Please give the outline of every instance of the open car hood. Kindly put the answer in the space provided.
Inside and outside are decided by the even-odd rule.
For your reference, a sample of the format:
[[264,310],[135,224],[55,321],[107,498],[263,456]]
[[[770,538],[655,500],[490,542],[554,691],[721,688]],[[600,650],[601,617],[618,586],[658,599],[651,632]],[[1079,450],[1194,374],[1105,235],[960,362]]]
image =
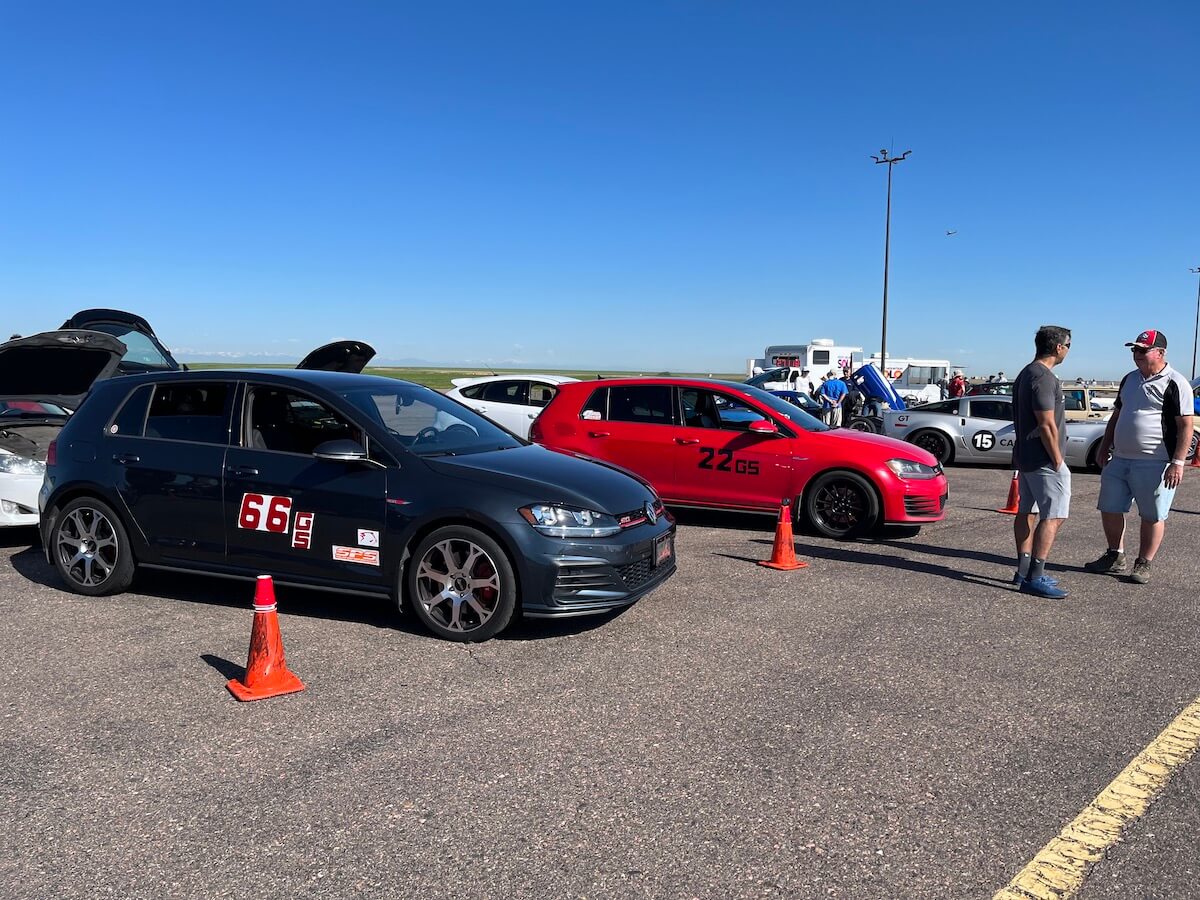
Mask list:
[[59,330],[17,339],[0,344],[0,399],[46,401],[74,410],[88,393],[95,382],[115,375],[127,346],[115,337],[101,332],[86,330]]
[[300,369],[320,370],[359,373],[375,355],[376,351],[370,345],[355,341],[338,341],[319,347],[308,354],[295,368]]
[[60,326],[61,329],[92,329],[98,323],[113,323],[129,327],[152,337],[156,337],[150,324],[143,317],[121,310],[96,308],[83,310],[76,313]]

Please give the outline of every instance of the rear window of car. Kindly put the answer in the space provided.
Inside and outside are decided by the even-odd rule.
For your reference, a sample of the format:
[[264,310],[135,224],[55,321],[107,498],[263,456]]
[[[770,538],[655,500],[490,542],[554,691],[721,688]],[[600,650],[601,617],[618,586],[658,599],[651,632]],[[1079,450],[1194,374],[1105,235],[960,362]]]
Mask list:
[[107,431],[111,434],[115,435],[137,437],[142,435],[150,397],[154,389],[154,385],[144,385],[131,393],[109,425]]
[[187,382],[155,385],[144,432],[146,437],[202,443],[219,444],[228,443],[228,402],[232,387],[226,383]]
[[490,402],[521,405],[525,405],[526,389],[527,383],[522,381],[501,381],[490,383],[484,386],[481,399],[486,402]]
[[674,408],[672,387],[664,385],[631,385],[609,387],[608,412],[608,421],[615,421],[667,425],[674,424]]

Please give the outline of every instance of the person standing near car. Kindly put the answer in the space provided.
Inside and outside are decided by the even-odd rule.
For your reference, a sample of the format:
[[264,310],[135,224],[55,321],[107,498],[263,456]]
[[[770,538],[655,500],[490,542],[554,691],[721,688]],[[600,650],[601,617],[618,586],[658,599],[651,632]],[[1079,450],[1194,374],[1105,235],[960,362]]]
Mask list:
[[1019,481],[1019,505],[1014,521],[1014,536],[1019,566],[1013,580],[1022,592],[1050,599],[1063,599],[1069,592],[1058,585],[1057,580],[1045,573],[1045,564],[1061,525],[1068,517],[1071,492],[1071,474],[1065,462],[1066,437],[1064,400],[1060,381],[1052,370],[1065,359],[1071,344],[1071,332],[1064,327],[1044,325],[1035,334],[1035,359],[1022,369],[1013,385],[1014,439],[1013,458]]
[[1108,549],[1100,558],[1085,564],[1086,571],[1116,575],[1125,571],[1124,537],[1125,515],[1136,500],[1140,520],[1139,550],[1129,580],[1142,585],[1150,581],[1151,565],[1162,541],[1166,522],[1177,487],[1181,483],[1193,432],[1190,382],[1166,362],[1167,341],[1162,331],[1146,330],[1125,346],[1131,348],[1136,368],[1122,379],[1111,417],[1097,451],[1096,461],[1102,468],[1098,505]]
[[960,398],[966,393],[967,385],[962,372],[955,372],[950,381],[948,390],[950,398]]
[[826,424],[833,428],[840,427],[842,423],[842,406],[847,390],[845,382],[836,377],[836,373],[830,369],[819,390],[820,397],[826,414]]

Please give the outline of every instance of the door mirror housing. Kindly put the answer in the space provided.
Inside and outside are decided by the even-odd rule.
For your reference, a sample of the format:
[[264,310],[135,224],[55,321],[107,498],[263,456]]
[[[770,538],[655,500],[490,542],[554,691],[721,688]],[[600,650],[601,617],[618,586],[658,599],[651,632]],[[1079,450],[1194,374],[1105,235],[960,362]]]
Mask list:
[[322,443],[315,448],[312,455],[318,459],[339,462],[367,462],[369,458],[366,450],[362,445],[355,441],[347,439],[339,439]]
[[748,427],[749,431],[762,434],[779,434],[779,429],[773,422],[763,419],[751,422]]

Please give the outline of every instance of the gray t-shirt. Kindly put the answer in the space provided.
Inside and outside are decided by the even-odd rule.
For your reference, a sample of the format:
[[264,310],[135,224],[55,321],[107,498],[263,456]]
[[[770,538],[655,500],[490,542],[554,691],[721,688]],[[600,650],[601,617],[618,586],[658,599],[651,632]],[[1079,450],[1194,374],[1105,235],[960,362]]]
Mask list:
[[1192,388],[1186,377],[1168,364],[1157,374],[1144,379],[1138,370],[1128,373],[1122,381],[1115,408],[1119,413],[1113,441],[1113,453],[1115,457],[1165,462],[1171,459],[1175,451],[1178,434],[1178,417],[1193,415]]
[[1014,465],[1019,471],[1028,472],[1051,466],[1052,460],[1041,439],[1035,411],[1053,410],[1058,433],[1060,454],[1065,454],[1066,433],[1065,422],[1065,405],[1060,382],[1051,369],[1035,360],[1029,364],[1019,373],[1013,386],[1014,426]]

